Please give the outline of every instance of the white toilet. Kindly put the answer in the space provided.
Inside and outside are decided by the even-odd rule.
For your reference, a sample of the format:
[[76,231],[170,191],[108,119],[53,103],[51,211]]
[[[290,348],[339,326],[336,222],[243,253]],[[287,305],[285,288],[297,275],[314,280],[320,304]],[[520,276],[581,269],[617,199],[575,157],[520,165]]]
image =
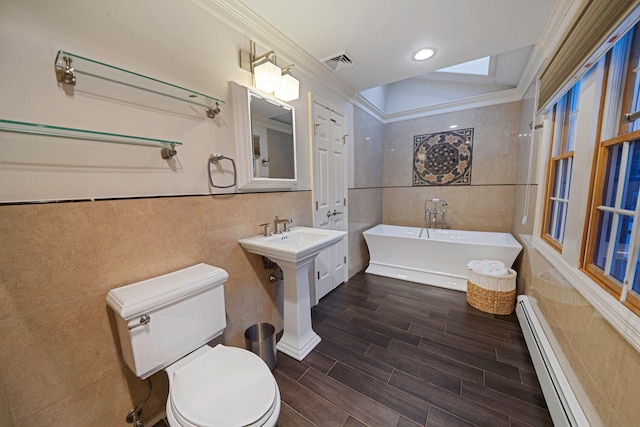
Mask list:
[[127,364],[138,377],[145,379],[163,368],[167,372],[169,380],[169,395],[166,405],[167,418],[171,427],[256,426],[275,426],[279,415],[281,402],[277,383],[266,363],[256,355],[244,349],[220,345],[211,348],[207,343],[222,334],[226,325],[223,284],[229,276],[225,270],[205,264],[199,264],[166,275],[111,290],[107,297],[107,303],[115,312],[122,353]]

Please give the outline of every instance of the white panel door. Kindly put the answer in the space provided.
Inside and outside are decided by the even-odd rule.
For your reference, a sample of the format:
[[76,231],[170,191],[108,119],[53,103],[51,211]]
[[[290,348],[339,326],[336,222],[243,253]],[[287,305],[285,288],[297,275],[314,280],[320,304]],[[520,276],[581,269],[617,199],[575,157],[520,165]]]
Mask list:
[[[330,184],[330,208],[332,214],[329,221],[329,229],[347,231],[345,204],[346,202],[346,188],[347,184],[345,180],[346,154],[345,146],[346,136],[344,129],[343,117],[337,114],[332,112],[331,121],[331,139],[330,174],[329,180]],[[331,273],[333,277],[333,289],[346,280],[346,236],[341,242],[329,249],[330,253],[331,269]]]
[[[346,159],[344,123],[344,117],[314,101],[312,111],[313,125],[312,151],[313,159],[313,188],[314,210],[314,227],[321,228],[346,231],[346,182],[345,177]],[[315,302],[346,280],[346,238],[339,243],[320,253],[316,259],[315,268]]]
[[[328,229],[330,225],[331,214],[330,189],[331,161],[331,111],[326,108],[314,103],[313,116],[313,191],[314,205],[314,227]],[[331,273],[330,251],[326,250],[319,253],[315,260],[315,295],[325,295],[333,289],[333,279]],[[318,297],[311,303],[315,303],[322,297]]]

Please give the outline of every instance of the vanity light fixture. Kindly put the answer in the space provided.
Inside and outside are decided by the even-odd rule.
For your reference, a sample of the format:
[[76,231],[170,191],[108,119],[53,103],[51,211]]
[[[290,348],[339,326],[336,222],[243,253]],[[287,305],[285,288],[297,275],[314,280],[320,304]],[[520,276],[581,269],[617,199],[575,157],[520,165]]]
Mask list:
[[264,92],[271,93],[275,92],[282,84],[282,70],[269,59],[276,54],[272,51],[271,51],[263,55],[252,61],[252,65],[255,82],[256,87]]
[[274,95],[282,100],[286,102],[296,100],[299,98],[299,81],[292,76],[290,72],[294,65],[290,65],[282,69],[282,79],[280,88],[276,88]]
[[253,76],[255,87],[266,93],[273,94],[284,101],[290,101],[299,99],[299,81],[290,74],[293,65],[282,68],[277,66],[274,51],[270,51],[260,56],[256,56],[256,45],[252,40],[250,52],[241,50],[241,67],[251,72]]
[[429,48],[425,48],[420,50],[414,54],[413,58],[418,61],[422,61],[430,58],[435,54],[435,50]]

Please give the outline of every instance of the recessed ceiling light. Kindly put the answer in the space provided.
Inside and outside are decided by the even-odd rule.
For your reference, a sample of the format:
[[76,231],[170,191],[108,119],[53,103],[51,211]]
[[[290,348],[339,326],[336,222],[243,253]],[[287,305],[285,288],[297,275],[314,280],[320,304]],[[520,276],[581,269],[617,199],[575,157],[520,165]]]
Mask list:
[[450,129],[454,129],[458,127],[458,125],[454,124],[449,126]]
[[426,49],[422,49],[415,53],[413,58],[416,60],[420,61],[425,60],[431,57],[435,54],[435,50],[428,48],[424,48]]

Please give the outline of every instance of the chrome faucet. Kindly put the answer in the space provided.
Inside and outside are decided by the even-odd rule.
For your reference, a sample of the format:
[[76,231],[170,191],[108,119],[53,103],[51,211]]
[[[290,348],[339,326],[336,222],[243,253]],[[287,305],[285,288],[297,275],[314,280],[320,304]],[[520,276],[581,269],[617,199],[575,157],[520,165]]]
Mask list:
[[[276,234],[280,234],[288,231],[288,224],[292,224],[293,220],[294,219],[281,219],[277,216],[275,216],[274,223],[274,233]],[[280,225],[280,224],[284,224],[283,225],[282,231]]]
[[[445,224],[444,220],[445,216],[445,212],[441,209],[447,205],[445,200],[437,198],[425,199],[425,225],[423,229],[426,229],[428,239],[429,237],[429,228],[437,228],[438,224],[437,219],[440,215],[440,224],[439,228],[444,228]],[[432,202],[432,206],[427,208],[428,203]],[[423,230],[421,230],[419,237],[421,237]]]

